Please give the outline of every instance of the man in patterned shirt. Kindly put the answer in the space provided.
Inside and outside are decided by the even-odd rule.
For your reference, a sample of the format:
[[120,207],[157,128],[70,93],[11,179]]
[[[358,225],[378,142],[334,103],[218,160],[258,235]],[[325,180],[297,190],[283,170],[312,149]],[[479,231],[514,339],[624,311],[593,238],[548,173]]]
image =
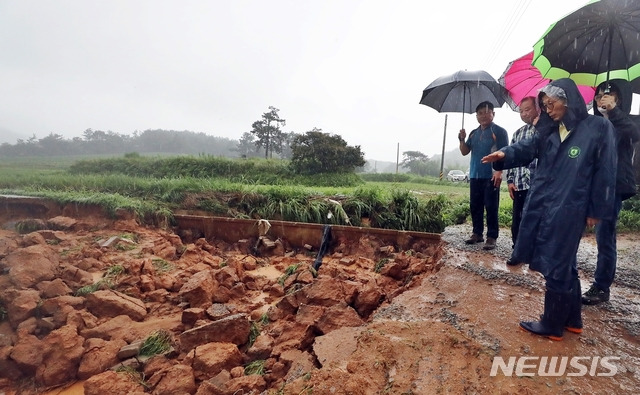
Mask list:
[[[512,218],[512,224],[511,228],[513,247],[515,245],[522,216],[522,212],[529,188],[532,174],[535,167],[536,159],[529,166],[513,168],[507,170],[507,179],[509,195],[513,201]],[[537,101],[535,97],[530,96],[525,98],[520,102],[519,111],[521,119],[525,124],[514,133],[511,142],[513,144],[523,139],[531,137],[536,131],[534,124],[537,120],[539,113],[536,103]],[[515,265],[520,264],[511,257],[507,261],[507,265]]]

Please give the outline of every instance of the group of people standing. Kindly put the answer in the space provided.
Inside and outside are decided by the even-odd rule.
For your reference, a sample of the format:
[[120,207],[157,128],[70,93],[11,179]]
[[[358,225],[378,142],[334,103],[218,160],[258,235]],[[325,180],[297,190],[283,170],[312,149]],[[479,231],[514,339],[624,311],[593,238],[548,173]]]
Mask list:
[[[610,80],[598,86],[593,104],[594,114],[588,114],[587,106],[575,83],[569,79],[557,79],[541,89],[537,97],[526,97],[519,105],[521,119],[525,124],[515,132],[510,144],[506,130],[493,122],[494,108],[490,102],[482,102],[475,108],[479,126],[467,135],[464,129],[459,132],[460,150],[463,155],[470,154],[470,207],[473,230],[467,244],[484,243],[483,249],[494,250],[498,233],[498,213],[502,175],[505,168],[509,194],[513,200],[512,231],[513,250],[507,265],[529,264],[530,269],[541,272],[544,276],[546,285],[544,311],[539,321],[520,321],[521,328],[535,334],[561,341],[564,331],[582,333],[581,304],[597,304],[609,300],[616,269],[616,224],[623,200],[637,194],[633,168],[634,143],[640,140],[640,129],[630,116],[632,91],[628,80]],[[582,294],[577,266],[577,251],[585,227],[595,228],[598,254],[594,281],[588,291]],[[486,242],[483,237],[485,211],[487,228]]]

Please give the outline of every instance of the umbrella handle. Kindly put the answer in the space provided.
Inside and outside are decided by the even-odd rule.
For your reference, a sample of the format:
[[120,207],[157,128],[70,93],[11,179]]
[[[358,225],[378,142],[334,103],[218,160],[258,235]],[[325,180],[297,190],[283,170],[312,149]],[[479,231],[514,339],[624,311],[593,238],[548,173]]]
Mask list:
[[463,103],[462,120],[462,129],[464,129],[464,116],[465,112],[466,96],[466,90],[467,86],[468,85],[464,84],[463,93]]
[[[613,36],[613,24],[610,24],[609,27],[609,33],[608,31],[609,36],[609,40],[608,61],[606,79],[606,80],[608,84],[610,74],[611,62],[612,43],[613,39],[612,34]],[[607,91],[608,93],[608,89],[607,87]]]

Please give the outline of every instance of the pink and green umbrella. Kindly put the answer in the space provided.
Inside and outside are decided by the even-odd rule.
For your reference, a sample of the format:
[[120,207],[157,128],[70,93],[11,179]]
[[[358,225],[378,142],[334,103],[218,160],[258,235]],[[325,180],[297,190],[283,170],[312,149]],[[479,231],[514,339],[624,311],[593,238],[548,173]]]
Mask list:
[[[533,57],[533,51],[509,63],[502,75],[498,78],[498,82],[507,89],[508,95],[506,102],[512,110],[519,111],[519,106],[523,98],[530,96],[537,97],[539,90],[548,84],[551,80],[547,78],[543,78],[539,70],[531,64]],[[590,107],[595,94],[595,87],[580,85],[578,87],[586,103]]]

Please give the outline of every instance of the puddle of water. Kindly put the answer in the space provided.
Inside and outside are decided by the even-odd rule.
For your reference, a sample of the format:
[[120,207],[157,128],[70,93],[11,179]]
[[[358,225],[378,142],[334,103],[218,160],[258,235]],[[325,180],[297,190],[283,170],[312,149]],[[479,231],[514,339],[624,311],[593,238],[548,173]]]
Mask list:
[[495,298],[498,302],[499,301],[509,300],[509,296],[505,288],[497,284],[493,284],[491,288],[494,293]]
[[273,266],[261,266],[254,270],[247,272],[254,275],[263,276],[269,279],[275,280],[279,278],[282,274],[283,273]]
[[84,381],[76,382],[71,385],[67,387],[61,388],[57,388],[53,390],[42,393],[44,395],[84,395]]

